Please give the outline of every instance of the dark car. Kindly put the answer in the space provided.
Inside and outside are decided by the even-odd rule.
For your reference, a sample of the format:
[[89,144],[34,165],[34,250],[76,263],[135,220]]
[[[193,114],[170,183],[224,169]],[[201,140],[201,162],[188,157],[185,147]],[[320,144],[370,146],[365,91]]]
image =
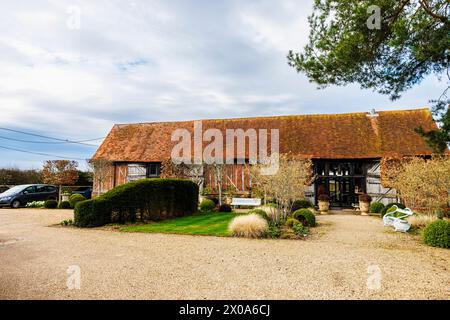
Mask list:
[[8,206],[14,208],[18,208],[25,205],[29,202],[37,201],[56,200],[58,199],[59,195],[58,187],[51,185],[47,185],[37,184],[35,185],[19,185],[12,188],[0,194],[0,207]]
[[83,195],[86,199],[91,199],[93,188],[91,187],[80,187],[71,193],[74,194],[79,194]]

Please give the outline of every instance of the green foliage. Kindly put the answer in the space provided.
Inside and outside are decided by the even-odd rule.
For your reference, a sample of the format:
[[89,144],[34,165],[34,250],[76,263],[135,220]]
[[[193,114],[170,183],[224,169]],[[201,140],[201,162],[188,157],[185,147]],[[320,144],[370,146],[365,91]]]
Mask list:
[[212,200],[208,199],[204,199],[200,204],[199,209],[200,207],[200,211],[205,212],[212,211],[214,209],[216,205]]
[[370,212],[373,213],[381,213],[381,212],[384,208],[385,207],[383,203],[374,201],[370,205]]
[[113,189],[93,200],[88,200],[77,203],[75,207],[75,220],[74,224],[79,227],[94,227],[104,225],[108,223],[118,223],[133,222],[140,218],[141,221],[152,220],[159,220],[193,214],[197,211],[198,195],[198,186],[193,181],[173,179],[144,179],[119,186]]
[[270,220],[267,214],[264,210],[260,209],[253,209],[248,212],[248,214],[257,214],[264,218],[264,219],[268,221]]
[[44,204],[44,208],[49,209],[56,209],[58,206],[58,202],[55,200],[46,200]]
[[309,228],[300,223],[296,224],[294,224],[294,226],[292,228],[295,234],[296,235],[300,237],[303,236],[307,236],[309,233]]
[[390,203],[383,208],[380,213],[381,213],[381,217],[384,217],[385,214],[394,210],[396,210],[392,208],[395,204],[398,208],[402,209],[405,209],[405,206],[403,204],[399,203]]
[[69,202],[71,207],[74,208],[78,202],[85,201],[86,199],[83,195],[79,194],[72,194],[69,198]]
[[300,221],[294,218],[288,218],[285,223],[286,226],[290,228],[292,228],[294,225],[302,223]]
[[313,207],[309,200],[305,199],[295,200],[292,206],[291,213],[296,211],[300,209],[306,208],[310,208]]
[[[298,71],[306,74],[310,81],[318,84],[321,88],[331,85],[345,85],[358,82],[362,88],[375,90],[382,94],[389,95],[392,100],[399,98],[402,93],[418,84],[426,77],[431,74],[448,76],[448,51],[450,40],[450,25],[448,13],[448,0],[420,1],[379,0],[363,1],[332,0],[315,0],[313,12],[309,17],[310,33],[308,42],[301,52],[297,53],[290,51],[288,55],[288,63]],[[426,132],[421,128],[416,129],[425,139],[435,152],[442,153],[450,141],[450,114],[447,109],[450,101],[447,97],[448,86],[437,100],[432,100],[434,114],[439,118],[442,125],[440,130],[433,130]],[[378,6],[381,14],[379,26],[369,28],[368,23],[373,23],[374,11],[369,9],[374,5]]]
[[279,225],[275,223],[269,223],[269,227],[267,231],[266,232],[266,237],[275,239],[280,237],[282,234],[282,233],[281,229]]
[[311,227],[315,227],[316,225],[316,219],[314,214],[308,209],[300,209],[296,211],[292,214],[292,216],[293,218],[298,220],[299,221],[303,223],[301,224]]
[[450,221],[442,220],[438,220],[431,223],[424,229],[423,234],[423,239],[426,244],[435,247],[450,248]]
[[68,209],[72,208],[72,207],[69,201],[63,201],[58,204],[58,209]]
[[62,223],[59,223],[63,226],[69,226],[73,224],[73,220],[69,219],[70,220],[64,220],[60,222]]
[[223,204],[219,206],[219,212],[232,212],[232,209],[230,205],[228,204]]

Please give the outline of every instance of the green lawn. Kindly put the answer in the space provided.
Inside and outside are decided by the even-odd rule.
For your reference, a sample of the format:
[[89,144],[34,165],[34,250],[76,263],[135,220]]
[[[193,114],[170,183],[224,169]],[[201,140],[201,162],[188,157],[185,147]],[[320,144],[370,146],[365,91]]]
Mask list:
[[162,233],[190,234],[197,235],[225,236],[229,235],[228,230],[228,223],[238,214],[232,213],[205,213],[203,214],[199,214],[151,223],[149,224],[137,225],[125,227],[119,230],[126,232]]

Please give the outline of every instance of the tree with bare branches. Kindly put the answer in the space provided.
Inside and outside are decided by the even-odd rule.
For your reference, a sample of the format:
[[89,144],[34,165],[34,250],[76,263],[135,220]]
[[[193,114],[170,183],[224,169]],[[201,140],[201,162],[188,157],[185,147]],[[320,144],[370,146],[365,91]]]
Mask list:
[[277,213],[275,219],[276,221],[285,220],[291,212],[292,206],[295,200],[305,197],[305,189],[307,185],[311,184],[312,161],[308,159],[297,159],[289,155],[284,154],[279,156],[279,169],[275,174],[269,175],[264,175],[261,170],[265,166],[259,164],[252,167],[251,172],[254,183],[253,187],[258,191],[265,194],[266,197],[271,197],[275,199],[277,203]]
[[91,159],[87,161],[89,167],[94,174],[94,184],[97,188],[97,196],[100,196],[103,189],[104,184],[114,176],[113,167],[113,162],[102,158],[97,159]]

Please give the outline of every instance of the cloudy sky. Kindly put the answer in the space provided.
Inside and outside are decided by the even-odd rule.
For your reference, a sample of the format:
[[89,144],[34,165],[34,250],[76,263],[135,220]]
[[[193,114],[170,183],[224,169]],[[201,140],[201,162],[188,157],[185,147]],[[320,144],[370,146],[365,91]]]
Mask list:
[[[67,157],[85,159],[94,153],[96,147],[59,143],[33,143],[15,140],[46,142],[57,141],[6,130],[10,129],[44,136],[81,141],[104,137],[114,123],[120,123],[269,115],[366,111],[372,108],[382,110],[425,107],[430,98],[439,96],[443,86],[436,78],[430,78],[405,94],[400,100],[393,102],[386,97],[354,86],[328,88],[322,91],[287,65],[286,55],[289,49],[299,50],[306,42],[308,33],[307,16],[311,11],[311,1],[285,0],[228,0],[218,1],[196,0],[139,1],[95,0],[78,1],[0,0],[0,166],[33,167],[40,168],[43,160],[56,157],[23,153],[1,148],[3,147]],[[87,144],[100,144],[100,139]]]

